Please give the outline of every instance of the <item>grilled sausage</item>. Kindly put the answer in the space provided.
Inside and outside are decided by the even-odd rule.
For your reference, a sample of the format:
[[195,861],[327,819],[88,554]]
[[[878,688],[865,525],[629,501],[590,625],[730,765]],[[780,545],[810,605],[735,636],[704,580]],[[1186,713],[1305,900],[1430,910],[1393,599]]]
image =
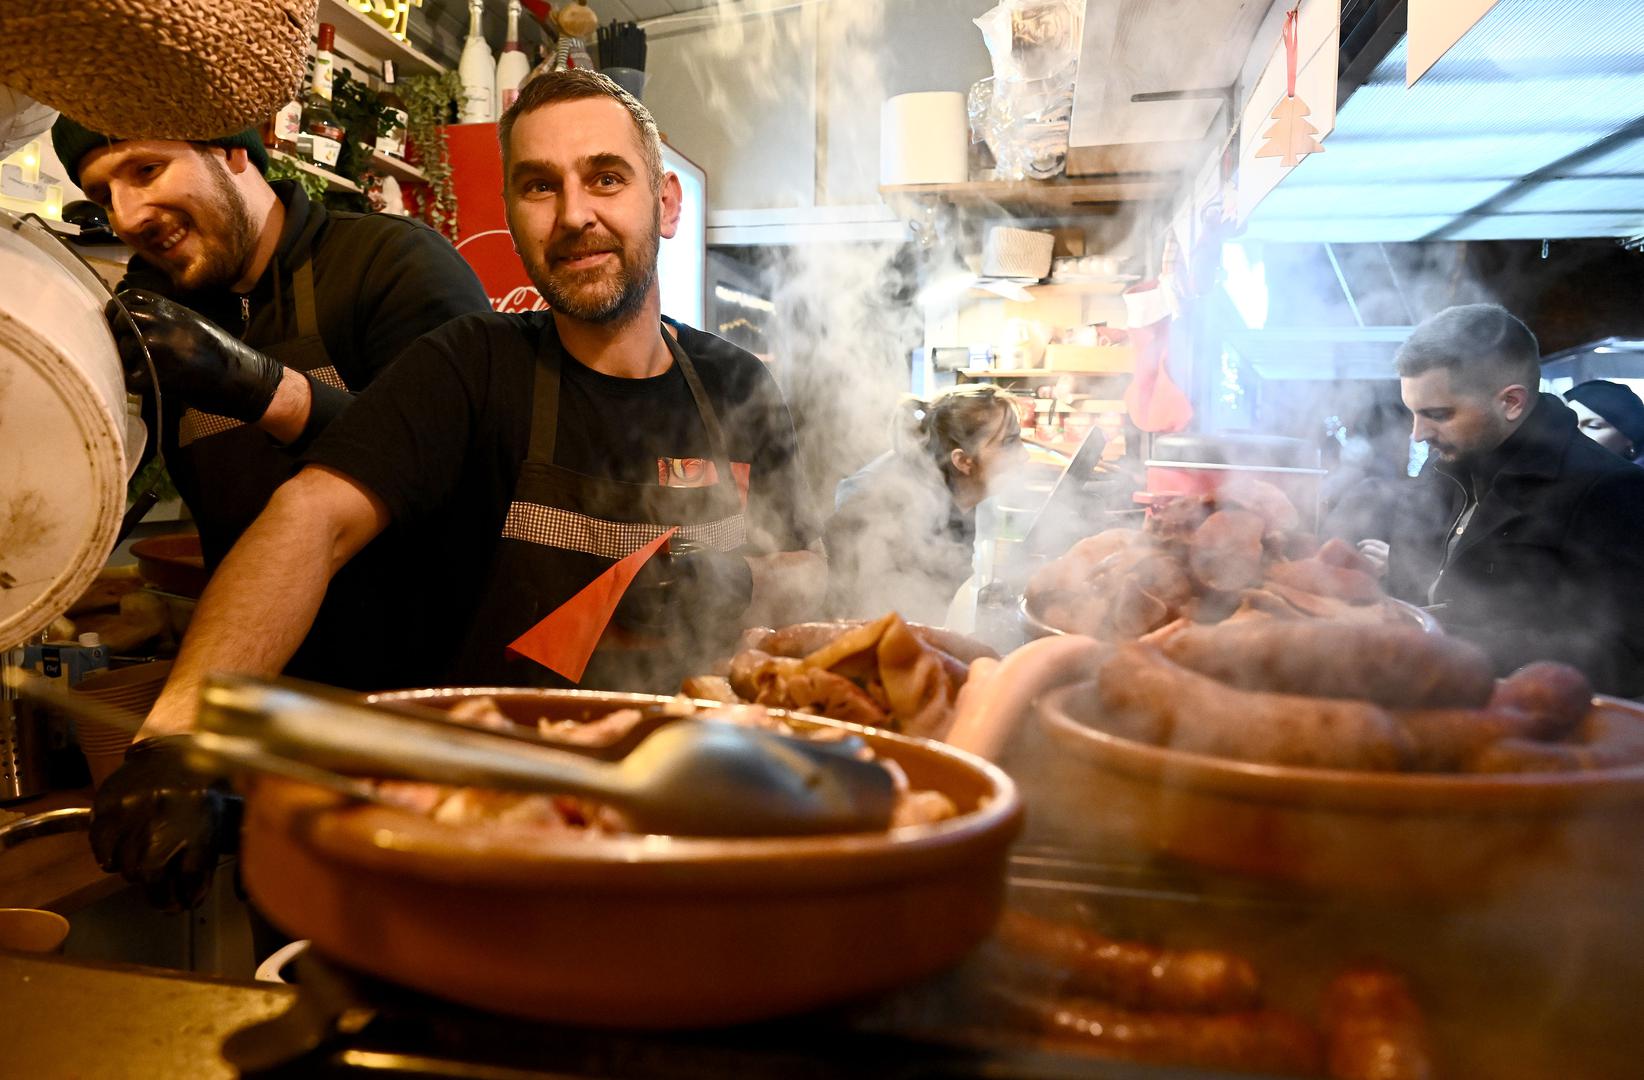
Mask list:
[[946,737],[948,744],[986,758],[996,759],[1005,748],[1033,702],[1040,695],[1059,686],[1091,677],[1109,647],[1081,635],[1047,637],[1028,642],[1000,661],[979,659],[955,703],[955,715]]
[[1377,572],[1376,564],[1360,552],[1354,546],[1339,538],[1332,538],[1321,544],[1314,556],[1318,562],[1334,567],[1358,571],[1374,578]]
[[1543,661],[1529,664],[1512,673],[1498,683],[1490,699],[1490,705],[1520,710],[1534,718],[1535,726],[1529,734],[1538,739],[1559,739],[1573,731],[1587,714],[1591,706],[1593,691],[1591,684],[1579,670],[1562,663]]
[[1208,1014],[1135,1011],[1091,998],[1062,997],[995,990],[992,995],[1007,1017],[1041,1031],[1057,1049],[1079,1050],[1113,1058],[1280,1075],[1318,1076],[1324,1057],[1317,1033],[1300,1018],[1274,1010]]
[[1570,742],[1548,742],[1522,738],[1504,738],[1486,747],[1468,763],[1473,771],[1494,773],[1507,772],[1569,772],[1584,769],[1609,769],[1644,764],[1644,722],[1634,712],[1608,708],[1594,708],[1583,718]]
[[1434,708],[1483,706],[1494,687],[1493,670],[1487,655],[1471,644],[1397,625],[1269,620],[1189,627],[1161,641],[1165,654],[1177,664],[1240,689],[1367,701],[1392,708]]
[[1164,744],[1178,750],[1252,762],[1307,767],[1396,771],[1405,765],[1409,756],[1408,738],[1386,710],[1367,703],[1235,689],[1172,662],[1154,647],[1133,644],[1118,649],[1099,667],[1099,706],[1123,725],[1156,725],[1164,734]]
[[1273,562],[1266,569],[1266,579],[1294,588],[1324,596],[1334,597],[1355,604],[1369,604],[1380,600],[1383,595],[1374,577],[1361,570],[1331,565],[1317,558]]
[[1504,738],[1486,746],[1467,763],[1468,771],[1482,773],[1571,772],[1587,767],[1588,761],[1585,748],[1565,743],[1552,743],[1520,738]]
[[1581,724],[1578,733],[1590,768],[1613,768],[1644,763],[1644,723],[1635,712],[1604,708],[1599,708],[1591,711]]
[[1518,709],[1492,706],[1484,709],[1426,709],[1400,710],[1396,716],[1410,740],[1412,751],[1412,768],[1422,771],[1447,772],[1471,768],[1470,763],[1488,748],[1503,739],[1518,740],[1532,738],[1537,723],[1530,714]]
[[1171,618],[1171,610],[1162,600],[1145,590],[1133,579],[1128,578],[1121,582],[1113,597],[1109,617],[1110,636],[1116,639],[1133,639],[1166,623]]
[[1229,510],[1212,513],[1193,534],[1189,543],[1188,564],[1193,576],[1208,589],[1219,591],[1234,591],[1255,585],[1262,580],[1264,520],[1258,515],[1245,510]]
[[997,930],[1000,940],[1011,948],[1051,963],[1065,971],[1064,989],[1074,993],[1089,994],[1129,1008],[1195,1012],[1229,1012],[1251,1009],[1259,1002],[1259,979],[1249,962],[1233,954],[1208,950],[1167,950],[1139,943],[1113,940],[1090,930],[1045,920],[1008,908]]
[[1336,1080],[1429,1080],[1435,1074],[1423,1016],[1402,978],[1390,972],[1373,969],[1357,969],[1342,973],[1327,987],[1321,1005],[1321,1020],[1325,1031],[1329,1076]]

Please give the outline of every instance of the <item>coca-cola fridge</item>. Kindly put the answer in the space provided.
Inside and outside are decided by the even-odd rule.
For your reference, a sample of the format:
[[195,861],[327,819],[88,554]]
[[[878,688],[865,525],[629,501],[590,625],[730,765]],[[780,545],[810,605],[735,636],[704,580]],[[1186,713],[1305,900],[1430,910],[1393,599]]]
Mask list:
[[[547,305],[529,281],[508,233],[502,196],[503,181],[496,124],[457,124],[446,128],[454,191],[458,204],[458,250],[473,267],[496,310],[514,312],[545,309]],[[663,314],[694,327],[703,327],[705,292],[705,173],[667,143],[663,145],[664,167],[678,174],[683,192],[681,220],[675,236],[662,242],[657,260]]]

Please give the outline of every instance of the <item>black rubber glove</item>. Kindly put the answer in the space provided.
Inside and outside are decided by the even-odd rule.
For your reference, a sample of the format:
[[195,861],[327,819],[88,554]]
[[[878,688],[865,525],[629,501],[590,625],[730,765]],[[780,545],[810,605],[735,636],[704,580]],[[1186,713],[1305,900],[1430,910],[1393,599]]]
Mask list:
[[[173,394],[200,411],[254,423],[263,418],[286,371],[281,363],[244,344],[192,310],[146,290],[134,289],[117,294],[147,345],[164,393]],[[112,300],[105,312],[128,373],[147,370],[130,323]]]
[[187,911],[204,899],[220,856],[238,852],[243,801],[222,777],[201,774],[187,764],[188,735],[146,740],[131,747],[122,766],[109,776],[95,794],[90,835],[94,854],[103,869],[142,887],[151,905],[167,911]]
[[687,621],[694,624],[700,619],[704,625],[722,627],[736,623],[749,607],[753,591],[752,571],[746,558],[738,553],[703,549],[693,553],[674,556],[675,578],[673,594]]
[[740,554],[696,547],[684,553],[660,554],[648,562],[635,577],[612,616],[618,625],[630,630],[660,634],[682,631],[719,634],[734,626],[752,600],[752,572],[746,559]]

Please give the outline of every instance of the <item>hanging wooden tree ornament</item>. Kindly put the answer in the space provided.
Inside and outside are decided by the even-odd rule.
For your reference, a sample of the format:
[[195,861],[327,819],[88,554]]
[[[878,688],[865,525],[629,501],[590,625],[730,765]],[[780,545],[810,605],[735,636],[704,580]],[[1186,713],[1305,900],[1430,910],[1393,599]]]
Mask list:
[[1295,94],[1297,71],[1297,32],[1298,8],[1289,12],[1285,21],[1283,32],[1287,66],[1287,92],[1269,116],[1275,123],[1262,135],[1266,142],[1255,152],[1254,157],[1279,157],[1284,167],[1292,167],[1308,154],[1324,152],[1324,147],[1315,137],[1319,131],[1307,120],[1311,109]]

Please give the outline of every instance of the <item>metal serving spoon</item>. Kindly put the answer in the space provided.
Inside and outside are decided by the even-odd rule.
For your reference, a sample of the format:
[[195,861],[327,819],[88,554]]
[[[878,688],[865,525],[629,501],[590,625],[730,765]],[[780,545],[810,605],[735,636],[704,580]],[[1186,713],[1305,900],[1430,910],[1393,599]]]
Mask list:
[[530,792],[556,792],[588,797],[620,809],[640,831],[687,836],[766,836],[862,832],[888,828],[895,801],[895,783],[886,767],[853,756],[861,741],[817,743],[723,722],[684,719],[657,729],[619,762],[607,763],[553,747],[532,736],[460,725],[438,711],[405,703],[363,704],[341,693],[284,680],[216,674],[203,685],[198,723],[202,749],[252,765],[252,752],[311,770]]

